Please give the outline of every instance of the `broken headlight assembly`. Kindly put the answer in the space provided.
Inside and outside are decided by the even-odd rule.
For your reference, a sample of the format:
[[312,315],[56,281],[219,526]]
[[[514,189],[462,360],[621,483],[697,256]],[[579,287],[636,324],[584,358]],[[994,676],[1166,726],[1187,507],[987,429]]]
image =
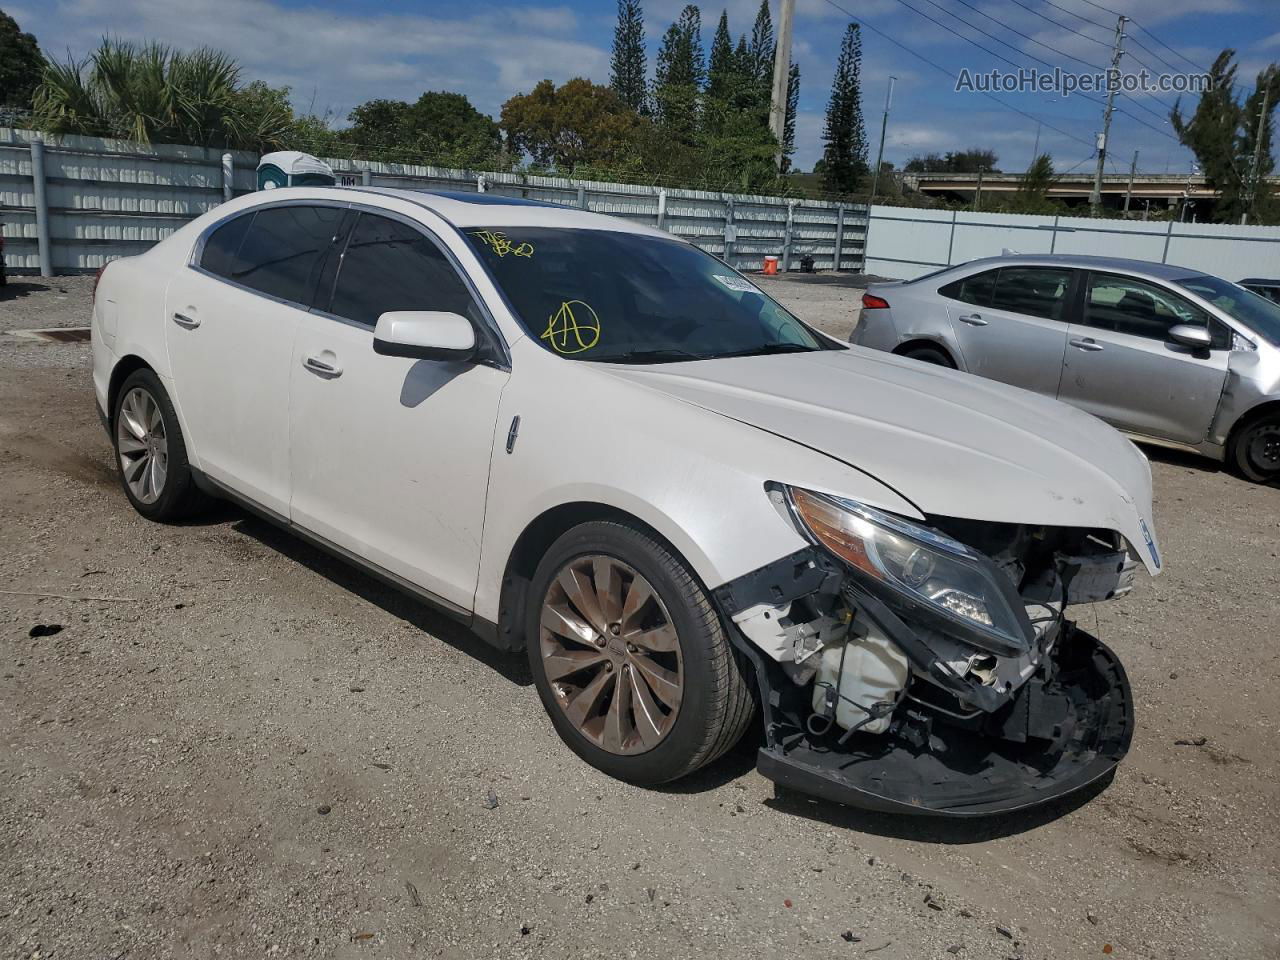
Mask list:
[[812,539],[846,564],[850,571],[894,608],[930,623],[941,631],[958,635],[979,648],[1004,656],[1016,656],[1027,652],[1033,632],[1015,585],[987,557],[944,534],[850,500],[818,494],[798,488],[785,490],[795,515]]

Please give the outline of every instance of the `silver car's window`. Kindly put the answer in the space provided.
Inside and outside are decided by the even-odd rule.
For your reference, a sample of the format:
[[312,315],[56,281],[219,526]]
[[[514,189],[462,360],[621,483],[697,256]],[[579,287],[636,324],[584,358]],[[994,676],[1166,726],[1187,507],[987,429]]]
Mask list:
[[382,313],[396,311],[437,311],[459,313],[478,323],[480,315],[471,294],[446,257],[431,239],[404,222],[362,212],[345,246],[328,313],[371,327]]
[[999,269],[984,272],[960,279],[944,286],[937,291],[943,296],[976,306],[990,306]]
[[1273,344],[1280,345],[1280,306],[1257,294],[1219,278],[1205,275],[1178,280],[1179,285],[1210,302],[1233,318],[1241,322]]
[[1090,327],[1166,342],[1170,328],[1183,324],[1208,327],[1212,335],[1214,348],[1225,349],[1230,345],[1229,331],[1220,323],[1211,323],[1208,314],[1185,299],[1160,286],[1130,277],[1095,273],[1090,276],[1084,308],[1084,323]]
[[992,297],[991,307],[1006,311],[1053,320],[1063,320],[1073,272],[1068,269],[1029,266],[1025,267],[1004,267],[999,272]]

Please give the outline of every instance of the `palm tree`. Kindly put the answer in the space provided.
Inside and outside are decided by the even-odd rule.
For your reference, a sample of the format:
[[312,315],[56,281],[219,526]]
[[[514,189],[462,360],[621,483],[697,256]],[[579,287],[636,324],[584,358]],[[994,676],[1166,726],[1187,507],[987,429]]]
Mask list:
[[147,143],[173,143],[256,150],[277,148],[286,142],[294,119],[286,104],[266,98],[246,96],[238,64],[227,55],[207,47],[184,53],[154,42],[142,45],[105,38],[97,49],[83,61],[50,62],[33,98],[38,127],[53,134],[82,134],[121,138]]

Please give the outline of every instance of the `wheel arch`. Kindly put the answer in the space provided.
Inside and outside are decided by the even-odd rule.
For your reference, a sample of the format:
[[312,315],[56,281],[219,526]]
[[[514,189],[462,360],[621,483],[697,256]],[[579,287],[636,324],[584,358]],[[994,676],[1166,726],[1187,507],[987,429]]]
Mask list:
[[1250,408],[1240,415],[1230,429],[1224,448],[1230,457],[1235,443],[1243,431],[1269,416],[1280,416],[1280,399],[1269,399]]
[[959,359],[946,343],[933,337],[915,336],[899,344],[891,351],[894,355],[903,356],[915,349],[926,348],[936,351],[944,355],[954,369],[961,369]]
[[156,373],[155,367],[138,354],[127,354],[119,359],[112,369],[108,386],[106,415],[110,426],[114,428],[115,411],[120,390],[126,379],[137,370],[146,369]]
[[634,527],[657,539],[685,565],[709,594],[710,590],[699,568],[698,558],[706,563],[706,557],[690,557],[691,550],[683,549],[654,524],[633,512],[616,505],[598,501],[573,500],[547,508],[531,520],[517,537],[508,554],[499,591],[498,615],[496,627],[496,645],[508,650],[519,651],[524,649],[523,624],[522,614],[527,600],[527,588],[540,561],[555,540],[575,526],[594,521],[614,521]]

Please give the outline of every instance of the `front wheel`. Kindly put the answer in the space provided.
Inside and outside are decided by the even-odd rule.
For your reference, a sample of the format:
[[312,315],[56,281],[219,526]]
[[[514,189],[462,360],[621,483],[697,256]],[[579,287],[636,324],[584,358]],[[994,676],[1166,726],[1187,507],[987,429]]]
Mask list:
[[750,690],[715,609],[694,576],[666,545],[640,529],[615,522],[590,522],[571,529],[550,546],[531,583],[526,629],[528,655],[536,687],[559,735],[582,759],[613,777],[643,786],[675,780],[718,758],[741,738],[754,712]]
[[908,358],[935,365],[955,369],[955,364],[943,349],[937,347],[927,346],[916,346],[905,351],[901,354]]
[[1242,428],[1233,440],[1228,455],[1229,460],[1243,477],[1253,482],[1266,483],[1280,478],[1280,415],[1263,416]]

